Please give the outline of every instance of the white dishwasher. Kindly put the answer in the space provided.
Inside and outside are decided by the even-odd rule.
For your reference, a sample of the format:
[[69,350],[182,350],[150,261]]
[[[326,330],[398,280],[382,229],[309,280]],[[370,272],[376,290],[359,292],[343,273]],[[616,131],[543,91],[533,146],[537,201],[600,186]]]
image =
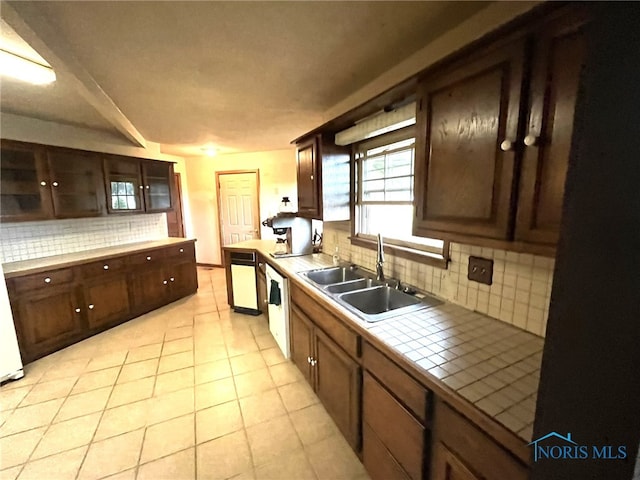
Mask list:
[[266,266],[266,278],[268,299],[269,327],[272,334],[283,354],[285,358],[290,358],[289,319],[289,309],[288,300],[289,296],[288,287],[288,279],[282,276],[268,264]]

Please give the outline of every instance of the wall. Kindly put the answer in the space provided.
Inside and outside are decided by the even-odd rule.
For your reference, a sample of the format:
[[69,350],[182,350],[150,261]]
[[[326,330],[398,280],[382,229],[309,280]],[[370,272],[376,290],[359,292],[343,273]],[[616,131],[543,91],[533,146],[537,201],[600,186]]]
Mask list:
[[[545,336],[554,266],[554,260],[549,258],[474,246],[451,243],[451,261],[447,270],[418,263],[391,255],[385,254],[384,272],[387,277],[398,278],[404,282],[449,301],[513,325],[540,336]],[[361,266],[370,270],[375,270],[376,251],[352,245],[349,239],[349,222],[324,222],[323,251],[332,255],[337,244],[341,259]],[[492,286],[471,282],[467,278],[468,255],[474,255],[495,260]]]
[[49,256],[150,240],[157,240],[167,237],[166,215],[162,213],[152,214],[102,217],[31,222],[0,223],[0,262],[3,263]]
[[[196,247],[196,255],[198,263],[214,264],[218,265],[222,263],[220,247],[216,178],[216,172],[239,170],[259,170],[260,193],[260,220],[277,213],[278,205],[282,196],[288,196],[293,200],[297,200],[295,148],[285,150],[221,155],[212,158],[204,156],[186,159],[186,169],[189,180],[189,191],[188,196],[191,212],[193,234],[198,240]],[[261,226],[261,238],[274,238],[272,229]]]

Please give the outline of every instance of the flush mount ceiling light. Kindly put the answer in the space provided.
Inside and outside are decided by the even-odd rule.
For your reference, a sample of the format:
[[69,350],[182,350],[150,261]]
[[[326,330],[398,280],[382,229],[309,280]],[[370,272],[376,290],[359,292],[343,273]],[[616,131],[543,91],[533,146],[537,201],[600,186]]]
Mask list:
[[217,155],[217,151],[215,147],[213,146],[205,146],[207,147],[202,147],[201,149],[205,154],[206,155],[210,157],[214,157]]
[[56,75],[52,68],[4,50],[0,49],[0,75],[14,78],[19,80],[38,85],[50,84],[56,80]]

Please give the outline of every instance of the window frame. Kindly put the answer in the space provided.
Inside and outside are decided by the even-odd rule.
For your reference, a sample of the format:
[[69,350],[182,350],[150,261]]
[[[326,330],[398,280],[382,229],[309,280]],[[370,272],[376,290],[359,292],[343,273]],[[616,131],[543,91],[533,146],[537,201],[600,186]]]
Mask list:
[[[361,160],[355,157],[361,145],[365,145],[369,148],[374,148],[408,139],[415,136],[415,125],[407,127],[353,144],[351,152],[350,185],[350,206],[351,214],[350,229],[351,233],[350,238],[350,244],[372,250],[377,250],[377,238],[373,235],[365,234],[357,231],[360,221],[358,210],[361,200],[361,191],[359,175]],[[441,250],[434,247],[414,243],[400,239],[390,239],[384,239],[384,251],[389,254],[421,263],[438,267],[443,269],[447,268],[450,257],[449,241],[443,239],[443,245]],[[383,202],[390,204],[396,203],[405,204],[407,202],[395,202]],[[414,185],[415,183],[415,162],[414,164]]]

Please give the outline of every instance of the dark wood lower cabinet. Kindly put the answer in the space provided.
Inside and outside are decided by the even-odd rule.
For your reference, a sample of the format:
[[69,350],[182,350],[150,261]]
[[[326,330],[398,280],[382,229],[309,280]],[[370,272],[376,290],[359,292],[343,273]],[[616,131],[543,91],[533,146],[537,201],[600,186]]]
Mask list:
[[81,338],[86,327],[82,309],[82,302],[74,285],[69,285],[45,287],[23,295],[16,301],[12,303],[16,321],[16,329],[22,356],[24,362],[40,357],[59,349],[61,345],[70,345]]
[[437,443],[434,448],[433,473],[433,480],[482,480],[483,478],[476,475],[465,465],[463,461],[441,443]]
[[361,367],[345,353],[327,336],[316,328],[314,338],[314,349],[315,353],[313,365],[315,377],[315,386],[316,392],[326,409],[348,442],[357,452],[360,448],[360,428],[361,416],[360,409],[361,387]]
[[[313,388],[346,440],[358,454],[361,449],[361,368],[357,361],[350,356],[330,337],[317,326],[315,320],[319,311],[304,312],[295,303],[291,305],[290,324],[290,332],[292,360]],[[299,291],[293,296],[300,296]],[[351,332],[352,336],[357,337],[355,333]]]
[[71,267],[9,278],[7,285],[23,363],[27,363],[65,347],[85,338],[197,291],[197,273],[193,242],[187,242],[179,245],[132,253],[90,262]]

